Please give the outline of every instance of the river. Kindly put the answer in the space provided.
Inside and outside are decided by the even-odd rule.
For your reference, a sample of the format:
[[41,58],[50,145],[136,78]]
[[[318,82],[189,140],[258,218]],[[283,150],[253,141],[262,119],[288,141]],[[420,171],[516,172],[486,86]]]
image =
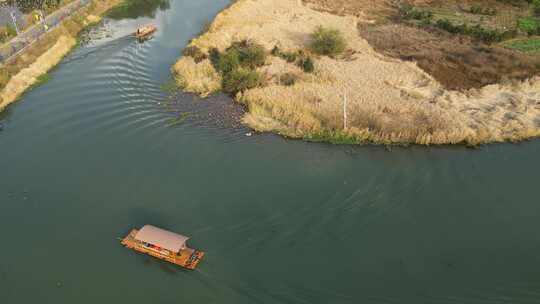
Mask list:
[[[374,146],[337,146],[289,140],[270,134],[246,136],[249,131],[233,121],[240,114],[227,97],[218,96],[204,102],[194,96],[166,91],[170,68],[189,39],[197,35],[206,22],[229,3],[225,0],[174,1],[153,16],[108,21],[89,32],[88,41],[74,51],[52,72],[50,81],[30,91],[1,115],[0,148],[0,294],[3,303],[439,303],[540,303],[540,206],[538,196],[540,141],[485,146],[477,150],[460,147],[415,147],[386,149]],[[190,246],[207,252],[197,271],[186,271],[123,248],[117,238],[146,223],[191,236]],[[155,38],[142,44],[127,36],[139,24],[153,21],[160,29]]]

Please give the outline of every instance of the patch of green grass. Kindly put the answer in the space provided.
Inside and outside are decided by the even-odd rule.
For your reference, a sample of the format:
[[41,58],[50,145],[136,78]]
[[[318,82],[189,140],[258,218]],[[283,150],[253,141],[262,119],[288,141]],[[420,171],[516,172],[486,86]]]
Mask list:
[[337,145],[355,145],[363,143],[361,139],[355,136],[347,134],[342,131],[321,131],[323,132],[313,133],[308,135],[303,138],[304,140],[314,142],[326,142]]
[[36,78],[36,82],[29,88],[32,89],[33,89],[42,85],[49,81],[51,78],[51,76],[50,75],[46,73],[41,75]]
[[540,22],[537,18],[531,17],[527,17],[529,18],[522,18],[518,20],[518,28],[529,35],[540,34]]
[[523,52],[532,53],[540,53],[540,38],[529,38],[531,39],[526,39],[516,40],[510,41],[504,44],[505,47],[518,50]]
[[315,67],[313,59],[311,57],[307,56],[308,57],[301,58],[297,63],[298,66],[302,68],[304,72],[309,73],[313,73],[315,69]]

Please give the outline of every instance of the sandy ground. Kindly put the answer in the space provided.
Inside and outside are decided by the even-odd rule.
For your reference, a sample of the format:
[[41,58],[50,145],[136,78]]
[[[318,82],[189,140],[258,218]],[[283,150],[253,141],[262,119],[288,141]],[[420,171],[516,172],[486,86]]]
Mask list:
[[[249,112],[242,118],[246,124],[259,131],[275,132],[292,137],[305,137],[328,132],[337,132],[373,142],[384,143],[450,144],[459,143],[476,144],[494,142],[520,140],[540,135],[540,78],[504,85],[492,85],[464,92],[446,90],[442,85],[412,62],[406,62],[385,56],[375,51],[366,40],[358,35],[358,23],[373,21],[367,16],[338,15],[312,9],[298,0],[239,0],[216,17],[208,32],[191,42],[205,51],[214,46],[222,50],[236,40],[251,39],[263,45],[268,51],[278,44],[283,49],[295,50],[304,48],[309,44],[310,34],[317,26],[323,25],[339,29],[345,36],[350,48],[348,57],[335,59],[324,57],[316,59],[316,73],[312,75],[301,75],[301,81],[288,88],[272,81],[265,87],[249,90],[237,96],[237,100],[247,105]],[[195,64],[191,58],[182,58],[175,64],[174,69],[183,85],[189,87],[190,91],[205,96],[219,88],[219,80],[208,61]],[[271,56],[266,66],[260,69],[270,79],[274,79],[276,75],[290,71],[294,66]],[[343,101],[347,104],[347,128],[344,128]],[[198,84],[200,79],[192,75],[207,75],[203,85]]]

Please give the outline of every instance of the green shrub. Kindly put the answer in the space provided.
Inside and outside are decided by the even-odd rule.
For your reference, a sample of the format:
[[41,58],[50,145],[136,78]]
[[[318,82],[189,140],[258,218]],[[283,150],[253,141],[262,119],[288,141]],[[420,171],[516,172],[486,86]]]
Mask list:
[[279,46],[276,45],[271,51],[271,55],[274,56],[280,56],[281,52],[281,51],[279,47]]
[[301,58],[298,62],[297,61],[298,66],[302,68],[304,72],[309,73],[310,73],[314,72],[315,68],[313,59],[309,56]]
[[240,63],[243,67],[247,67],[253,69],[260,66],[264,65],[266,58],[266,52],[263,46],[246,40],[235,42],[226,50],[226,53],[231,52],[237,52],[239,57]]
[[317,54],[322,55],[332,56],[336,56],[344,52],[346,48],[346,42],[342,34],[339,30],[320,26],[311,34],[312,41],[311,45],[311,49]]
[[193,58],[196,63],[198,63],[208,58],[208,56],[204,53],[196,46],[188,46],[182,52],[184,56],[188,56]]
[[533,14],[538,17],[540,17],[540,0],[533,0],[532,2],[533,10]]
[[414,7],[406,6],[408,7],[403,8],[402,10],[402,14],[403,18],[407,19],[422,20],[429,20],[433,19],[433,13],[429,11],[421,10]]
[[266,58],[266,50],[260,45],[246,40],[234,42],[222,54],[218,50],[214,48],[209,51],[209,58],[214,67],[222,76],[222,87],[224,92],[233,94],[262,85],[263,83],[263,77],[255,69],[265,64]]
[[224,54],[220,54],[218,59],[217,60],[215,67],[218,71],[224,74],[230,73],[232,71],[236,69],[240,66],[240,53],[235,49],[228,49]]
[[264,65],[266,60],[266,52],[263,46],[257,44],[253,44],[244,49],[240,49],[240,54],[241,64],[250,68],[254,68],[259,67]]
[[309,134],[304,136],[304,140],[315,142],[328,142],[332,144],[341,145],[352,145],[352,144],[356,145],[362,143],[362,139],[358,137],[344,132],[339,130],[326,130],[315,133]]
[[497,30],[484,28],[478,24],[473,26],[470,26],[464,23],[463,24],[455,25],[447,19],[439,19],[433,25],[438,28],[454,34],[462,34],[471,36],[475,38],[483,41],[487,43],[499,42],[514,37],[518,34],[514,31],[510,30],[503,32]]
[[17,32],[14,26],[10,25],[9,24],[6,28],[7,33],[8,37],[12,37],[17,35]]
[[224,75],[222,85],[224,92],[228,93],[233,94],[257,87],[263,84],[261,75],[256,71],[243,68],[238,68]]
[[238,42],[234,42],[224,53],[220,53],[217,49],[211,49],[209,57],[216,70],[224,74],[228,73],[241,66],[250,69],[254,69],[263,65],[266,60],[266,52],[262,46],[245,40]]
[[530,35],[540,34],[539,31],[540,27],[540,23],[537,18],[529,17],[527,18],[522,18],[518,20],[518,28],[524,32]]
[[289,63],[291,63],[296,62],[300,54],[300,52],[285,52],[280,50],[278,46],[276,46],[272,49],[271,54],[274,56],[279,57],[288,62]]
[[280,57],[287,61],[288,63],[292,63],[296,61],[298,56],[298,54],[294,52],[284,52],[286,53],[282,53]]
[[209,58],[213,66],[216,67],[218,64],[219,60],[221,56],[221,54],[217,48],[211,48],[209,52]]

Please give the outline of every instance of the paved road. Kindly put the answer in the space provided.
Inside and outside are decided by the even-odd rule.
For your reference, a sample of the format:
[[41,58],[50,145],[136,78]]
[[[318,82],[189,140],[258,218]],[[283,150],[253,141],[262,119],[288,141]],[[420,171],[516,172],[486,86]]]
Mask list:
[[20,34],[0,47],[0,61],[3,63],[8,60],[38,39],[42,35],[56,26],[64,19],[80,9],[80,8],[89,4],[92,0],[75,0],[75,1],[50,14],[45,18],[44,22],[30,27]]

